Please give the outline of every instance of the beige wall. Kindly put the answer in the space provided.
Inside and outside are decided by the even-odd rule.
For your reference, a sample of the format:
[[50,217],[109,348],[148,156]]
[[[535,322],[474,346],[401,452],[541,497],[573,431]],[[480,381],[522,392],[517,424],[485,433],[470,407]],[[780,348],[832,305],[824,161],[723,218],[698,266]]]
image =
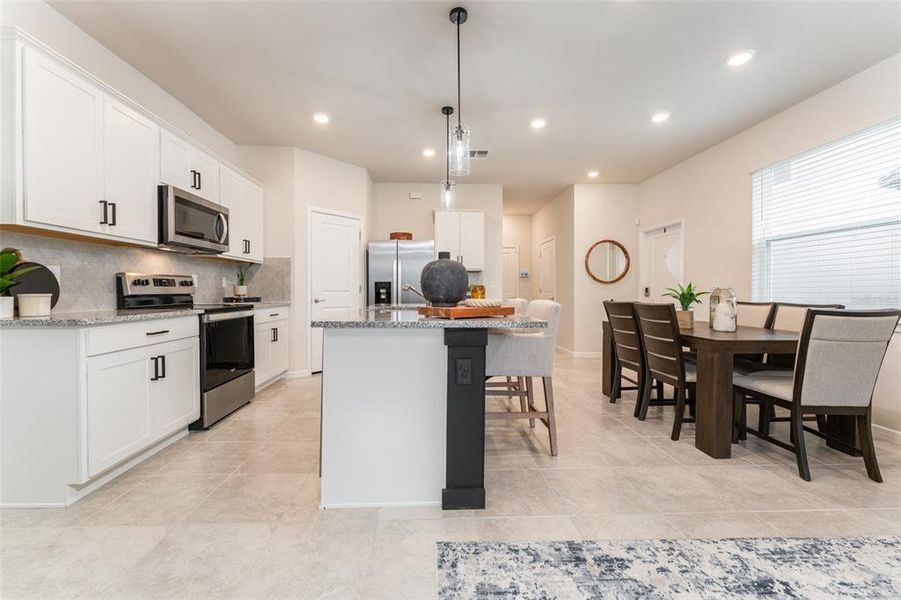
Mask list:
[[538,249],[540,244],[551,237],[555,239],[556,287],[556,301],[562,305],[561,320],[557,342],[557,346],[570,352],[574,351],[574,316],[573,255],[574,199],[574,187],[570,186],[547,205],[532,215],[532,263],[536,269],[532,280],[532,298],[540,298],[538,270],[539,266]]
[[639,210],[637,185],[595,184],[574,185],[574,253],[573,257],[574,289],[574,305],[573,309],[574,337],[572,349],[577,356],[599,356],[601,351],[601,325],[605,314],[602,304],[603,300],[635,300],[639,278],[637,262],[633,262],[625,277],[617,283],[602,284],[595,281],[587,274],[584,263],[587,250],[596,242],[605,239],[613,239],[623,244],[632,258],[636,256],[638,249],[638,231],[635,223]]
[[518,298],[532,299],[532,282],[535,277],[532,267],[532,215],[504,215],[502,223],[502,244],[504,248],[511,247],[516,247],[518,251],[519,271],[526,270],[529,274],[529,278],[518,278]]
[[0,25],[18,27],[152,112],[229,162],[234,162],[236,157],[235,145],[166,91],[82,30],[46,3],[40,1],[10,2],[4,0],[0,9]]
[[[685,279],[707,290],[715,281],[733,285],[740,299],[750,299],[751,259],[751,173],[757,169],[899,115],[901,111],[901,55],[896,55],[645,181],[639,185],[641,227],[685,217]],[[901,334],[896,334],[888,352],[874,399],[874,422],[901,433]],[[706,306],[698,309],[698,316],[704,316]]]
[[[368,232],[370,240],[385,240],[392,231],[407,231],[413,234],[414,239],[430,240],[435,238],[434,221],[434,211],[441,208],[438,184],[434,182],[412,183],[379,183],[373,183]],[[501,185],[485,184],[457,184],[455,208],[466,210],[480,210],[485,212],[485,269],[480,276],[489,297],[500,297],[502,292],[502,243],[503,189]],[[422,200],[411,200],[408,195],[412,192],[422,193]]]

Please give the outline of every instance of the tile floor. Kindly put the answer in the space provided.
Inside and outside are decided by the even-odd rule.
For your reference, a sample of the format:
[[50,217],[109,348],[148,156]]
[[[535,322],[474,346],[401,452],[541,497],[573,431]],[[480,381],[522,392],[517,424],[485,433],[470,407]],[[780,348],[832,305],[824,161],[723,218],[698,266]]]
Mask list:
[[685,425],[681,442],[669,441],[672,407],[652,408],[645,423],[633,419],[634,391],[614,405],[600,395],[599,360],[558,357],[555,380],[560,444],[559,457],[548,456],[546,430],[520,422],[490,422],[486,445],[488,509],[480,511],[444,512],[437,509],[375,509],[322,512],[318,510],[318,377],[280,382],[263,391],[256,401],[209,431],[193,434],[68,509],[0,511],[0,595],[5,598],[429,598],[435,596],[435,540],[484,540],[507,541],[626,538],[901,534],[901,445],[878,441],[878,452],[885,484],[868,481],[862,461],[831,451],[818,438],[807,436],[813,482],[799,480],[792,454],[754,439],[733,448],[734,459],[715,462],[693,448],[693,425]]

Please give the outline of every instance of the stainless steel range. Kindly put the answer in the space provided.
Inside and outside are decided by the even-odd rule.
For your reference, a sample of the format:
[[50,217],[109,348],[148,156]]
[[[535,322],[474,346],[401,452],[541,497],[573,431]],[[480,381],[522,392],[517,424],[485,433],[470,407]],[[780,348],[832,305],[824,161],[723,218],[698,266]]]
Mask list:
[[196,289],[193,277],[186,275],[147,274],[139,273],[117,273],[116,278],[118,310],[153,310],[192,309],[204,311],[200,315],[200,353],[201,417],[189,428],[205,429],[252,400],[255,392],[253,307],[246,304],[195,304],[192,299]]

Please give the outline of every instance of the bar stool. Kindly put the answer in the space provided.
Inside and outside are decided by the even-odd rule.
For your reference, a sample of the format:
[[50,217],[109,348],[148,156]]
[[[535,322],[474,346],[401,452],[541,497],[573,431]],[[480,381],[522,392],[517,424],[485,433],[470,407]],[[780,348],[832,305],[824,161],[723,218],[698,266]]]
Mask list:
[[[517,391],[525,390],[526,386],[524,377],[517,377],[515,382],[513,378],[508,376],[504,381],[490,381],[486,383],[486,387],[502,388]],[[513,306],[516,315],[525,315],[529,302],[527,299],[515,297],[504,301],[504,306]],[[506,332],[512,332],[533,333],[538,330],[518,329],[504,330]],[[521,397],[522,410],[526,411],[526,402],[525,397]],[[534,419],[531,424],[534,426]]]
[[[536,329],[535,333],[505,332],[489,332],[486,353],[486,377],[511,377],[524,378],[527,389],[515,389],[497,390],[486,386],[486,396],[518,396],[521,401],[521,411],[486,411],[486,418],[528,418],[533,428],[536,418],[548,427],[551,456],[557,456],[557,439],[554,408],[552,379],[557,335],[560,321],[561,305],[549,300],[532,300],[525,311],[527,316],[549,322],[547,329]],[[532,377],[542,377],[545,400],[545,410],[539,410],[535,404]]]

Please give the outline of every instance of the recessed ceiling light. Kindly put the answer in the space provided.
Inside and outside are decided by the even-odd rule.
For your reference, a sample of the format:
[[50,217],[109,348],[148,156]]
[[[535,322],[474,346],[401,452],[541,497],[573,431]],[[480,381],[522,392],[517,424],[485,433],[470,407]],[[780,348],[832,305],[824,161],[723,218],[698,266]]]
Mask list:
[[435,150],[434,150],[430,148],[427,148],[422,151],[423,156],[428,157],[433,157],[435,154]]
[[530,126],[534,129],[541,129],[545,127],[547,123],[545,119],[541,118],[536,118],[531,121]]
[[728,59],[727,64],[732,67],[735,67],[743,65],[749,62],[753,57],[755,52],[752,50],[747,50],[741,52],[734,55]]
[[312,116],[314,121],[319,124],[326,124],[330,122],[330,118],[327,114],[323,113],[316,113]]
[[670,118],[670,112],[658,112],[652,116],[651,120],[655,123],[662,123],[666,121]]
[[596,178],[600,175],[599,171],[594,170],[588,172],[587,175],[590,178]]

